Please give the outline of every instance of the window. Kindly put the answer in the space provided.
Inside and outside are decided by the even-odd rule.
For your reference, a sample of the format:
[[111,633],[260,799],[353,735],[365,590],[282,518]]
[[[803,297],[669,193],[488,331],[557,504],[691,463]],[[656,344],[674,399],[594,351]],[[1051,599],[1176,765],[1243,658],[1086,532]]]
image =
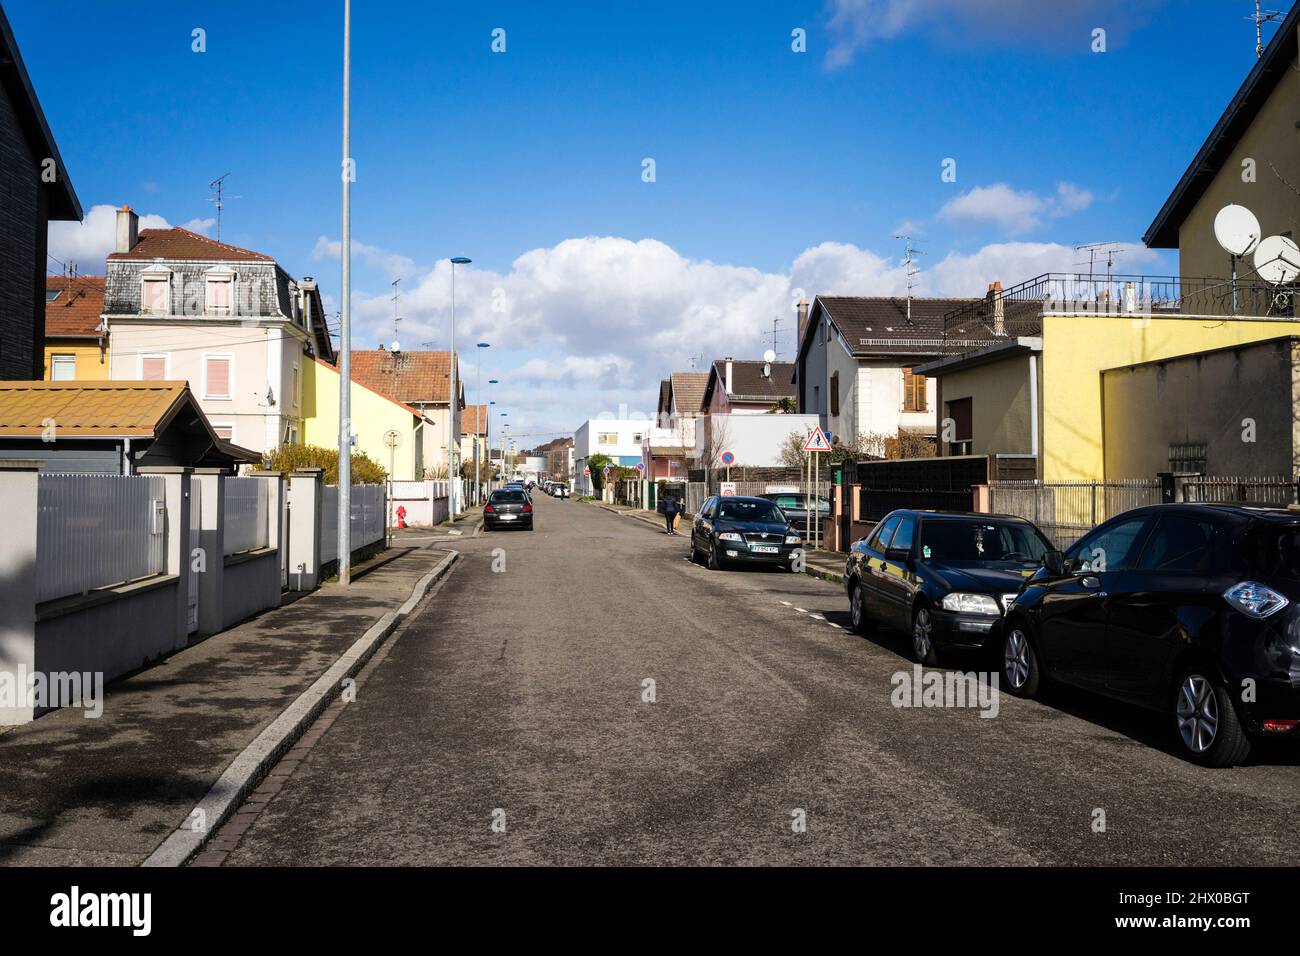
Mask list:
[[617,433],[598,433],[597,440],[598,445],[614,446],[618,444],[618,437]]
[[45,294],[47,303],[54,301],[61,295],[63,289],[47,289]]
[[836,416],[840,415],[839,376],[838,370],[831,375],[829,386],[830,410],[831,415]]
[[908,412],[925,412],[928,406],[927,381],[926,376],[913,374],[912,368],[903,368],[903,411]]
[[159,314],[164,315],[169,313],[169,301],[170,279],[164,276],[145,276],[142,281],[142,312],[148,314]]
[[1170,472],[1185,474],[1204,474],[1207,466],[1207,446],[1203,443],[1170,443],[1169,448],[1168,459]]
[[292,398],[294,410],[300,408],[301,404],[301,384],[300,369],[296,363],[292,369]]
[[767,501],[738,499],[730,497],[724,497],[719,500],[717,509],[718,518],[736,521],[747,521],[780,523],[784,521],[784,517],[774,504]]
[[76,356],[72,354],[51,354],[50,377],[52,381],[70,381],[76,379]]
[[1144,550],[1138,570],[1167,571],[1203,571],[1213,550],[1212,545],[1217,528],[1213,523],[1187,515],[1166,515],[1161,517]]
[[875,551],[883,553],[900,521],[902,516],[893,516],[888,518],[879,526],[869,542],[868,547]]
[[973,446],[972,399],[968,397],[951,401],[945,403],[948,414],[941,430],[941,437],[947,442],[949,455],[962,455],[971,454]]
[[233,274],[208,274],[205,280],[205,302],[206,312],[210,314],[223,315],[231,314],[233,279]]
[[820,386],[813,386],[813,408],[815,413],[820,414],[823,410],[821,403]]
[[225,441],[233,441],[234,429],[232,424],[219,424],[213,423],[213,429],[218,437]]
[[1147,517],[1136,517],[1104,526],[1088,535],[1071,547],[1068,553],[1077,570],[1094,572],[1128,570],[1136,564],[1137,552],[1135,545],[1140,544],[1143,530],[1147,527]]
[[1002,561],[1025,563],[1037,563],[1051,546],[1028,523],[998,522],[944,518],[928,518],[921,524],[922,559],[943,563]]
[[140,371],[139,378],[143,380],[167,380],[169,372],[168,356],[161,354],[140,356]]
[[641,443],[643,438],[643,434],[638,432],[634,434],[633,438],[633,442],[637,444]]
[[232,361],[230,356],[210,355],[204,357],[204,397],[208,399],[229,399],[231,395],[231,367]]
[[900,523],[894,536],[889,545],[889,550],[901,550],[910,552],[912,546],[914,534],[914,522],[912,518],[903,518]]

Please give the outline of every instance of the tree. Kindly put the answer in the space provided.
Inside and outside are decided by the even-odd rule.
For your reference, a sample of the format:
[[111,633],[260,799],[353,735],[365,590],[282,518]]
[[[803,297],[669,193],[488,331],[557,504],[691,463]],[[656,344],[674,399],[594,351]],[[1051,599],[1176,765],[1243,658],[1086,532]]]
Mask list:
[[604,468],[612,463],[612,459],[607,455],[598,452],[588,458],[587,466],[590,471],[590,478],[596,497],[602,497],[604,486]]
[[[271,452],[264,460],[266,469],[272,471],[291,471],[302,468],[322,468],[324,484],[338,485],[338,449],[309,445],[283,445]],[[351,484],[383,484],[388,474],[379,464],[362,452],[353,451],[351,457]]]

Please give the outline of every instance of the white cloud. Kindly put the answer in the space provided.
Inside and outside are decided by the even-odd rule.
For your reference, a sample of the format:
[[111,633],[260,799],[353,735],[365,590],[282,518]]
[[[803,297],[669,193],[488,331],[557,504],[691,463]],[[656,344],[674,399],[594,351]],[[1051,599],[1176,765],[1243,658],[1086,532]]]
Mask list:
[[[358,257],[366,264],[382,272],[391,279],[411,277],[417,269],[413,260],[405,256],[354,240],[351,245],[353,256]],[[328,259],[339,262],[341,255],[341,241],[331,240],[322,235],[318,239],[312,251],[312,257],[317,260]]]
[[[48,236],[48,253],[61,262],[75,262],[81,274],[88,275],[103,274],[106,256],[116,247],[116,207],[109,204],[100,204],[92,207],[81,222],[50,222]],[[169,228],[170,224],[161,216],[154,214],[140,215],[139,228]]]
[[1055,195],[1046,197],[1029,190],[1017,191],[1005,183],[997,183],[990,186],[977,186],[947,202],[939,211],[938,218],[956,224],[969,225],[992,224],[1008,235],[1018,235],[1031,231],[1041,224],[1043,217],[1064,218],[1086,210],[1094,201],[1093,193],[1069,182],[1059,182]]
[[1051,214],[1057,218],[1066,217],[1085,210],[1091,206],[1095,198],[1093,193],[1068,182],[1059,182],[1057,188],[1057,195],[1051,207]]
[[[930,295],[978,296],[984,293],[991,282],[1000,281],[1005,288],[1049,272],[1080,272],[1080,254],[1071,246],[1055,243],[1012,242],[987,245],[973,253],[950,253],[924,274],[925,286]],[[1119,243],[1115,272],[1140,272],[1142,264],[1161,261],[1159,252],[1135,243]]]
[[182,228],[204,235],[210,235],[210,231],[215,227],[216,223],[215,217],[208,217],[210,218],[194,219],[183,224]]

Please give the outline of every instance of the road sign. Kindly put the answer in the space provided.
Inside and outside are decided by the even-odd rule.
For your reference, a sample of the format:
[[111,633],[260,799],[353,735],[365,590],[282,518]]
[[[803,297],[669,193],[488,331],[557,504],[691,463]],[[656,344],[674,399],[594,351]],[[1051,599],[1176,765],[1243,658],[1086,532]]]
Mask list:
[[735,463],[735,455],[730,451],[724,451],[721,456],[721,463],[724,465],[729,466]]
[[590,477],[591,472],[589,467],[585,466],[584,467],[583,473],[585,477]]
[[831,445],[826,435],[819,426],[815,426],[804,445],[802,450],[810,452],[826,452],[831,450]]
[[640,472],[644,472],[645,466],[643,462],[637,462],[636,469]]
[[737,493],[737,482],[722,482],[720,486],[720,496],[735,496]]

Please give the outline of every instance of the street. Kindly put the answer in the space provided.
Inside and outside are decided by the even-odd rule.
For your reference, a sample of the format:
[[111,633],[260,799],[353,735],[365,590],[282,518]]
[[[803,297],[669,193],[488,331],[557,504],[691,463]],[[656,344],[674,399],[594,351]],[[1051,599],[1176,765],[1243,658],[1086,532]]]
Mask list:
[[[1272,865],[1292,862],[1300,763],[1292,748],[1258,748],[1247,767],[1225,771],[1200,769],[1174,754],[1161,719],[1077,693],[1054,689],[1041,704],[1001,695],[991,719],[975,708],[898,708],[891,703],[892,675],[913,670],[902,635],[858,636],[850,631],[844,594],[834,584],[777,571],[711,572],[687,561],[688,536],[668,537],[646,522],[536,493],[536,530],[440,537],[438,546],[459,548],[463,558],[360,674],[355,696],[282,781],[278,794],[241,811],[245,831],[224,862],[236,865],[928,864],[1187,865]],[[953,662],[965,671],[989,669],[974,657]]]

